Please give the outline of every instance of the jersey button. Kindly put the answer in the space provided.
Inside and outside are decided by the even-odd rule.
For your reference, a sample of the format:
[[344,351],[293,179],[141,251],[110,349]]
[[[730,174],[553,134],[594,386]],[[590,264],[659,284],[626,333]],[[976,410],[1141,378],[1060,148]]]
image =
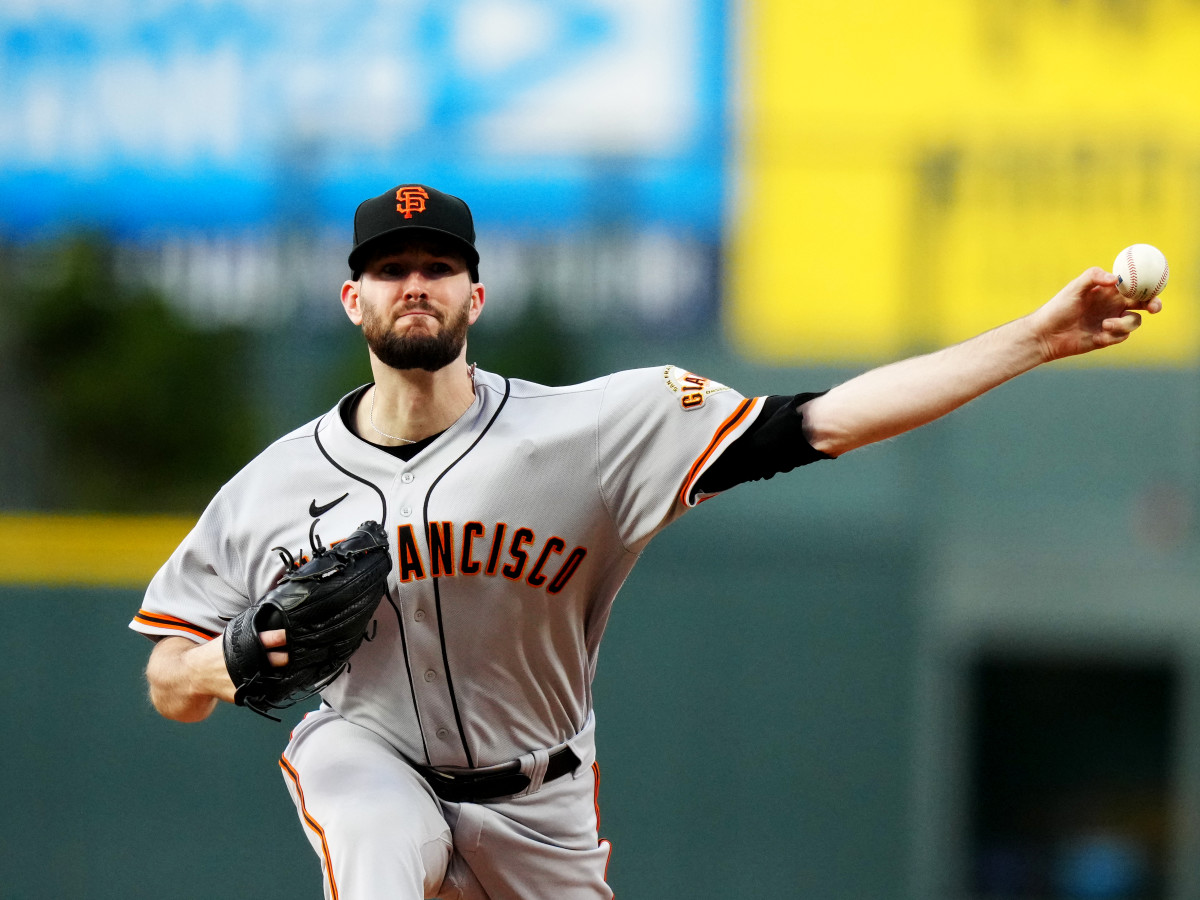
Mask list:
[[437,678],[435,670],[429,669],[424,674],[424,680],[427,682],[432,682]]
[[411,515],[412,511],[411,507],[406,506],[401,508],[400,512],[403,517],[408,517]]
[[425,610],[417,610],[414,614],[414,619],[417,621],[423,621],[426,616]]
[[404,472],[401,476],[401,481],[406,484],[411,483],[414,479],[413,473],[408,472]]
[[440,739],[446,739],[449,733],[448,729],[443,727],[436,730],[436,736]]

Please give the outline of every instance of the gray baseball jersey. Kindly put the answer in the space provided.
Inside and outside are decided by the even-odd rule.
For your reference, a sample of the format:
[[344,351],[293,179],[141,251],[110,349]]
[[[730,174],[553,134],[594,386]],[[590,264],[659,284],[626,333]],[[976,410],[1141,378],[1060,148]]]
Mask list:
[[693,496],[697,479],[758,416],[763,398],[752,399],[672,365],[628,371],[569,387],[547,387],[475,370],[475,402],[456,423],[407,463],[359,438],[345,426],[339,407],[273,443],[220,490],[195,527],[155,577],[130,628],[151,636],[183,635],[199,642],[217,636],[229,619],[270,589],[284,569],[274,546],[307,551],[311,527],[325,543],[340,539],[368,518],[382,522],[392,542],[394,569],[389,592],[349,669],[321,694],[325,702],[347,720],[380,736],[411,761],[432,766],[487,767],[571,740],[588,724],[599,643],[618,590],[650,538],[704,497]]

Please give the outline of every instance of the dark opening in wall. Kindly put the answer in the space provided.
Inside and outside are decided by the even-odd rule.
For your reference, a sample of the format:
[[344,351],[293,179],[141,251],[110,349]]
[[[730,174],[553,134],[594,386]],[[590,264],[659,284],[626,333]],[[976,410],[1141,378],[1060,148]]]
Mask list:
[[1028,900],[1050,898],[1093,900],[1155,900],[1168,896],[1167,871],[1172,842],[1171,775],[1177,728],[1178,674],[1168,663],[1065,658],[1020,658],[987,654],[972,666],[968,782],[970,868],[974,897],[984,900]]

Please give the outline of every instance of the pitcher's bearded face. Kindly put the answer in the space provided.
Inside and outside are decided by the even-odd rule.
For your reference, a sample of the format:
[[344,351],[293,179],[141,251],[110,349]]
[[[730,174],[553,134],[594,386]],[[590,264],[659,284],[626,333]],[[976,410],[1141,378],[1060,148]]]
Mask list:
[[465,258],[451,247],[431,241],[414,241],[386,249],[367,265],[357,285],[361,309],[361,325],[368,345],[377,359],[389,367],[400,370],[421,369],[434,373],[455,361],[462,354],[477,292],[482,286],[474,284]]
[[469,325],[471,298],[469,293],[458,306],[439,312],[428,299],[417,300],[397,309],[382,311],[374,304],[364,304],[362,330],[371,352],[384,364],[395,369],[421,369],[432,372],[443,368],[456,360],[463,350]]

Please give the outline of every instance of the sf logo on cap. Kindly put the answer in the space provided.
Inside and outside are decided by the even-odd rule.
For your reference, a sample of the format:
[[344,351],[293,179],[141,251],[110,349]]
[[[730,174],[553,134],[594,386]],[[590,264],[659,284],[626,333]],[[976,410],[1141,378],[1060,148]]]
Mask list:
[[417,186],[407,186],[396,190],[397,212],[403,213],[406,219],[410,219],[414,213],[424,212],[426,208],[425,202],[428,198],[428,194],[424,188]]

